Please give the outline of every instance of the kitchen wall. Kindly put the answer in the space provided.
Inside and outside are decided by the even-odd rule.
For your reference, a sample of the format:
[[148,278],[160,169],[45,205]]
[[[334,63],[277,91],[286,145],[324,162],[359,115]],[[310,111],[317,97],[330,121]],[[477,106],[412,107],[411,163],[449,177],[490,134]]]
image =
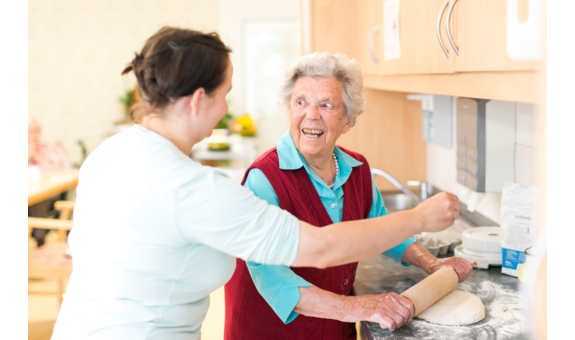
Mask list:
[[133,74],[121,78],[120,73],[128,62],[134,57],[134,52],[141,49],[146,39],[164,25],[170,25],[207,31],[218,30],[218,0],[110,0],[104,1],[82,0],[28,0],[28,103],[29,115],[36,118],[43,128],[43,140],[50,143],[61,142],[73,163],[81,161],[81,153],[76,141],[81,138],[86,144],[89,152],[93,151],[102,141],[115,131],[114,122],[125,118],[118,98],[136,84]]
[[[541,115],[533,104],[517,103],[516,126],[515,179],[516,183],[544,186],[546,157],[546,143],[540,122]],[[440,189],[458,195],[461,201],[477,212],[500,224],[500,215],[501,193],[477,193],[457,183],[456,178],[456,148],[448,149],[427,142],[427,180]],[[456,122],[453,126],[453,145],[455,145],[455,130]]]
[[[234,72],[232,81],[233,87],[228,97],[230,104],[230,111],[236,115],[241,115],[246,111],[245,94],[245,71],[246,61],[244,60],[245,54],[242,50],[242,37],[245,22],[263,21],[290,22],[299,20],[299,0],[219,0],[218,5],[219,9],[218,13],[219,31],[225,43],[233,49],[231,59],[234,66]],[[264,151],[276,145],[280,138],[288,127],[287,119],[283,111],[278,110],[259,117],[256,122],[261,151]],[[282,63],[281,68],[282,74],[294,60]],[[277,91],[273,91],[276,97],[279,89],[278,83]]]

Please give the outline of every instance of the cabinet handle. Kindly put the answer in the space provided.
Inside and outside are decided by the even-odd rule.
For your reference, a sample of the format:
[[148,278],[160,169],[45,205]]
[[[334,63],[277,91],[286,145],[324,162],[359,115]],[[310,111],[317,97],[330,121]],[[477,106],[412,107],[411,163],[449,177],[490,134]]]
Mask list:
[[458,1],[456,0],[452,0],[449,7],[446,20],[446,29],[449,41],[457,55],[459,55],[459,54],[458,50],[453,41],[450,33],[450,29],[449,26],[451,14],[455,3]]
[[449,3],[449,0],[446,0],[440,10],[438,17],[436,30],[437,32],[437,36],[440,44],[447,58],[449,58],[449,54],[444,45],[441,38],[440,31],[440,24],[441,18],[446,8]]
[[375,55],[373,46],[375,42],[375,38],[379,30],[379,29],[378,25],[371,30],[367,43],[367,47],[370,57],[374,63],[379,64],[379,62]]

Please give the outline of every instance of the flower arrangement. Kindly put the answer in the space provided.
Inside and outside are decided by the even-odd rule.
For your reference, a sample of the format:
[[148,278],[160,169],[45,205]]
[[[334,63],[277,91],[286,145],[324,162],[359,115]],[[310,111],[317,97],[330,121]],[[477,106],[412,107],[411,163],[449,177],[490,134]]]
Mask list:
[[235,123],[230,126],[230,131],[239,135],[247,137],[252,137],[256,136],[257,130],[252,119],[247,112],[242,117],[238,118]]

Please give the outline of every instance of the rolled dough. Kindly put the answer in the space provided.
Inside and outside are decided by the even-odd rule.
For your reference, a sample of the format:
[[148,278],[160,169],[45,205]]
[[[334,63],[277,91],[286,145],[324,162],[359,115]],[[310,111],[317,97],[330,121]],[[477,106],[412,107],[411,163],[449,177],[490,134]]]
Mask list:
[[443,325],[466,325],[475,323],[485,318],[485,308],[480,298],[473,294],[465,291],[454,290],[421,313],[417,317],[432,323]]

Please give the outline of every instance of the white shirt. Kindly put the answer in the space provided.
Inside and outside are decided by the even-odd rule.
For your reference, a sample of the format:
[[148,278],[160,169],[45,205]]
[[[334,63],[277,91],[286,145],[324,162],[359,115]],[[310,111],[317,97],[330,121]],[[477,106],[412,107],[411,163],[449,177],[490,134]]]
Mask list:
[[221,172],[194,162],[167,139],[139,125],[135,125],[128,130],[108,139],[90,155],[81,168],[74,214],[74,226],[68,239],[73,259],[73,270],[53,334],[53,339],[199,339],[201,325],[209,305],[208,295],[230,279],[235,268],[235,257],[261,263],[291,265],[296,258],[299,239],[299,221],[290,214],[255,197],[251,191],[233,182]]

